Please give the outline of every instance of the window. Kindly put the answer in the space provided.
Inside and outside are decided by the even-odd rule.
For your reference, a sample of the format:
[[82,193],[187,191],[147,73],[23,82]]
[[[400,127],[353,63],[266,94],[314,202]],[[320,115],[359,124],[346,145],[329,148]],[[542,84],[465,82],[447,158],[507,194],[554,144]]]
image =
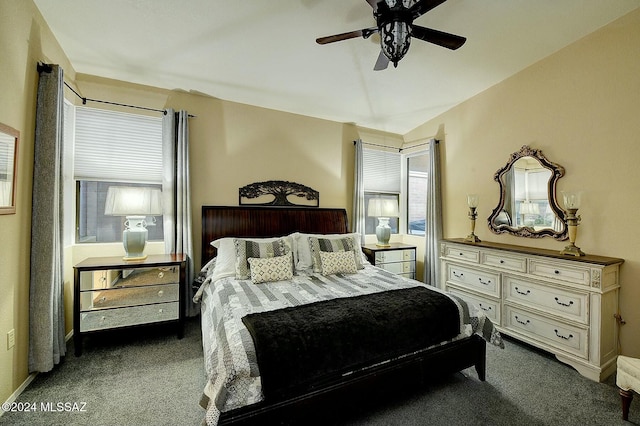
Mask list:
[[[113,185],[122,186],[144,186],[156,188],[162,188],[162,118],[117,112],[85,107],[76,107],[65,113],[75,114],[73,133],[73,178],[76,183],[76,243],[101,242],[121,242],[124,218],[119,216],[106,216],[104,212],[108,187]],[[163,240],[163,225],[162,216],[147,218],[148,240]]]
[[[363,177],[365,196],[364,202],[365,212],[365,234],[375,234],[375,230],[378,224],[377,218],[368,216],[368,208],[369,200],[376,197],[392,199],[399,203],[401,188],[401,155],[396,152],[385,151],[363,148]],[[399,234],[399,217],[389,219],[389,224],[392,234]]]
[[426,210],[427,188],[429,165],[429,157],[427,153],[414,154],[416,155],[407,156],[406,160],[407,172],[407,233],[414,235],[425,235],[426,219]]

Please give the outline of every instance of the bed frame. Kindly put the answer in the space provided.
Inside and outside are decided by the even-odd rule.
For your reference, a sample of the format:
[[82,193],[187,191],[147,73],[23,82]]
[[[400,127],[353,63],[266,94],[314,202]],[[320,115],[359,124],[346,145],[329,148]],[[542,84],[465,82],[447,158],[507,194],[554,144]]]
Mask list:
[[[373,366],[344,376],[339,380],[322,384],[313,391],[284,400],[271,401],[266,399],[262,402],[222,413],[219,425],[260,424],[266,421],[279,419],[287,413],[304,412],[306,407],[319,403],[333,396],[359,389],[373,389],[375,384],[385,379],[399,375],[403,371],[422,371],[422,380],[453,373],[474,366],[480,380],[485,381],[486,343],[481,337],[475,335],[443,346],[419,351],[384,364]],[[209,243],[221,237],[269,237],[286,235],[295,232],[327,234],[348,232],[347,216],[345,209],[296,207],[202,206],[202,266],[217,254]]]

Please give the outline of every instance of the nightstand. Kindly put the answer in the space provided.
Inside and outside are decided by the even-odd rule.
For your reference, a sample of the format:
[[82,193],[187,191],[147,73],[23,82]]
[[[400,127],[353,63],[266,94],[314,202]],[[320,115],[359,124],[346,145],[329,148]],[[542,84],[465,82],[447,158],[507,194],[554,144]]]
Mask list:
[[399,243],[391,243],[389,247],[381,247],[374,244],[363,245],[362,249],[371,264],[396,274],[415,279],[416,269],[416,246]]
[[82,336],[89,333],[154,323],[177,322],[177,337],[182,339],[184,323],[184,298],[186,286],[186,254],[163,255],[149,255],[146,259],[137,261],[125,261],[121,256],[88,258],[74,266],[74,341],[76,357],[82,354]]

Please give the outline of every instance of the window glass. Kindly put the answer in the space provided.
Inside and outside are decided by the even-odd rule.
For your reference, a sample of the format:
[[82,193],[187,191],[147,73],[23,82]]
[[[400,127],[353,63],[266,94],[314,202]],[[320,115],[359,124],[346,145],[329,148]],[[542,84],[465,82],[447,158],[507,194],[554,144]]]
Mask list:
[[414,155],[407,157],[407,233],[414,235],[425,235],[426,217],[426,206],[427,188],[429,164],[429,156],[425,152],[424,154]]

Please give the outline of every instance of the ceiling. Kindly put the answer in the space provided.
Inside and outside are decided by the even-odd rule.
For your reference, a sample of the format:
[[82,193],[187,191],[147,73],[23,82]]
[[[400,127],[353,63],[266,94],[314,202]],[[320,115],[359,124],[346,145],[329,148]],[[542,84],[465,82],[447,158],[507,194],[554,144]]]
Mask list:
[[33,0],[39,9],[77,72],[163,88],[190,91],[226,100],[362,126],[383,131],[402,134],[640,6],[639,0],[449,0],[417,19],[416,24],[467,37],[467,43],[454,52],[416,39],[396,69],[391,65],[385,71],[372,71],[380,49],[373,36],[367,40],[358,38],[321,46],[314,42],[317,37],[375,26],[372,10],[365,0],[260,0],[246,1],[196,0]]

